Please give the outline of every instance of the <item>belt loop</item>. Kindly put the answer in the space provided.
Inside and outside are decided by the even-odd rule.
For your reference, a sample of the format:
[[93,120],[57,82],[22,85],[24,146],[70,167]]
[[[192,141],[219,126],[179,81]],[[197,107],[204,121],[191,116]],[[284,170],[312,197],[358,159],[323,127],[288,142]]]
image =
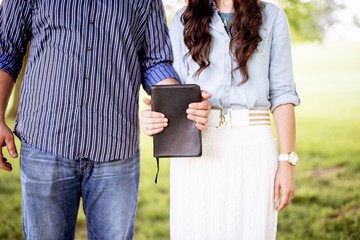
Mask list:
[[228,114],[227,112],[228,120],[228,124],[231,129],[232,127],[232,113],[231,115],[232,109],[228,109]]

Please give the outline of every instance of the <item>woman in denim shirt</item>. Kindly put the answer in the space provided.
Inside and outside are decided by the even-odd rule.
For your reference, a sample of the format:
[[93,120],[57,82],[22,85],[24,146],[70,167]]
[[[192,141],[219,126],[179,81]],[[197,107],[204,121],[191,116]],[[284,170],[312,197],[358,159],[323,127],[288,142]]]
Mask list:
[[[174,55],[174,66],[178,73],[183,84],[197,84],[212,94],[212,109],[203,136],[203,156],[199,158],[176,158],[171,160],[170,191],[170,222],[172,239],[246,239],[263,240],[276,239],[277,213],[289,204],[294,195],[295,183],[294,171],[298,159],[295,150],[295,124],[294,107],[300,103],[295,88],[292,67],[290,33],[287,18],[283,10],[273,4],[256,0],[218,0],[214,1],[202,0],[189,0],[187,6],[174,16],[170,29]],[[159,133],[167,126],[167,120],[159,113],[147,110],[142,113],[142,124],[146,135],[153,135]],[[275,138],[270,124],[269,111],[273,116],[279,142]],[[206,118],[192,119],[203,124]]]

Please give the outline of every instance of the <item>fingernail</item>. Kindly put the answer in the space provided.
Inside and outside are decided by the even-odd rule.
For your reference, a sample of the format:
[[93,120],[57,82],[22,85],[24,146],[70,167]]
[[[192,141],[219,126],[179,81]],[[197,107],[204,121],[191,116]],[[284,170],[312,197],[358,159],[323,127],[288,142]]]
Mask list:
[[164,123],[167,123],[168,121],[168,119],[166,118],[164,118]]
[[164,123],[163,125],[164,127],[168,126],[168,123]]
[[276,210],[277,210],[277,209],[279,205],[279,199],[277,199],[276,201],[275,199],[274,206]]

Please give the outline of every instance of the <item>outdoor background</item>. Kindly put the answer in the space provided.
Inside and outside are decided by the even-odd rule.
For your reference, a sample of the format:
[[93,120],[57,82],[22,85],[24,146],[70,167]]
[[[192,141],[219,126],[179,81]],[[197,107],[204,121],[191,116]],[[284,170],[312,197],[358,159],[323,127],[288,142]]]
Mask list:
[[[291,205],[279,213],[278,239],[305,240],[311,239],[360,240],[360,37],[359,22],[360,3],[355,0],[342,1],[338,0],[300,1],[284,0],[278,2],[287,12],[293,35],[293,61],[296,86],[301,99],[301,105],[296,109],[297,123],[297,151],[300,157],[300,164],[296,167],[297,177],[297,190]],[[156,162],[152,155],[152,138],[141,134],[141,148],[142,154],[140,190],[136,226],[135,240],[169,239],[169,161],[161,158],[161,168],[158,184],[154,184],[156,169]],[[23,239],[21,229],[21,194],[18,159],[11,159],[14,169],[11,173],[0,171],[0,240]],[[86,239],[86,226],[84,214],[80,208],[76,239]],[[167,0],[165,3],[168,21],[171,21],[172,14],[183,5],[183,1]],[[7,122],[12,128],[14,121],[12,110],[16,112],[16,99],[15,94],[10,101]],[[5,149],[5,156],[10,159]],[[146,96],[142,90],[141,97]]]

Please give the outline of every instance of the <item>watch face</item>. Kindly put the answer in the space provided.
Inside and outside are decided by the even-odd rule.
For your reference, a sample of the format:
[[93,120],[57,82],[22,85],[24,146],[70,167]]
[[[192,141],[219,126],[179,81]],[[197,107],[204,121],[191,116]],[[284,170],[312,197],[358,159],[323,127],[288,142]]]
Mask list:
[[289,155],[289,161],[292,165],[296,165],[299,161],[299,157],[298,156],[295,152],[291,152]]

